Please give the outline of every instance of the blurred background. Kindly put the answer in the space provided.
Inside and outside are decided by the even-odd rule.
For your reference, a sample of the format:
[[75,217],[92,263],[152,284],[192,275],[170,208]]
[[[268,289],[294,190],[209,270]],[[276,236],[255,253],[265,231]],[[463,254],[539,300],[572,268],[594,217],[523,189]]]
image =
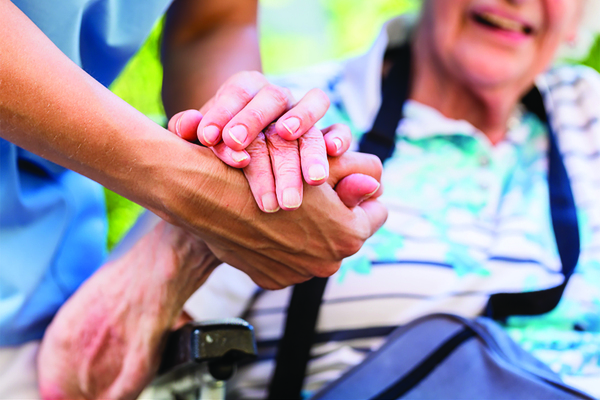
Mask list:
[[[378,34],[383,23],[392,17],[401,13],[418,11],[420,2],[415,0],[260,0],[259,29],[264,72],[268,74],[281,74],[326,61],[350,57],[366,50]],[[160,124],[166,123],[160,97],[162,70],[159,60],[161,25],[160,21],[146,43],[110,88],[113,92]],[[112,248],[128,230],[141,212],[142,208],[107,190],[106,195],[109,224],[108,248]],[[586,64],[600,71],[600,36],[591,32],[585,32],[580,39],[582,46],[575,50],[566,52],[561,62],[573,62]],[[600,20],[600,16],[592,13],[591,17]]]

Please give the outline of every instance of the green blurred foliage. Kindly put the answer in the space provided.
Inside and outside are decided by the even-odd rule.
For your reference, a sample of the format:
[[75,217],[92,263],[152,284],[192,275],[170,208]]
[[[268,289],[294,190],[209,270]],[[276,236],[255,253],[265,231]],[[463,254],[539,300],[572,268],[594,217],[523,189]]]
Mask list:
[[[260,37],[264,71],[270,75],[288,72],[319,63],[358,54],[366,50],[376,37],[383,23],[394,16],[406,12],[413,12],[419,9],[420,0],[260,0]],[[160,44],[162,21],[159,21],[147,41],[110,88],[115,93],[137,109],[160,124],[165,125],[166,119],[161,101],[162,69],[160,62]],[[106,197],[109,225],[108,245],[111,250],[129,229],[143,210],[141,207],[107,190]],[[583,63],[600,70],[600,39]]]
[[163,18],[157,22],[152,32],[145,43],[135,56],[132,58],[123,71],[110,87],[112,91],[137,109],[157,122],[164,125],[165,121],[165,115],[161,98],[162,74],[162,66],[160,62],[160,44],[163,22]]
[[416,0],[372,0],[368,1],[358,0],[262,0],[260,24],[261,40],[261,50],[263,57],[263,66],[266,73],[273,74],[280,74],[330,60],[343,58],[364,52],[371,44],[379,32],[381,25],[387,20],[399,14],[418,10],[420,1]]
[[580,62],[583,64],[589,66],[600,72],[600,34],[597,38],[588,55],[585,59]]
[[[135,56],[130,61],[120,75],[110,87],[113,92],[156,122],[164,126],[166,119],[161,98],[162,74],[162,67],[160,61],[160,41],[163,21],[161,20],[156,25],[146,42]],[[133,225],[143,211],[142,207],[124,198],[105,188],[105,196],[108,224],[107,246],[110,251],[120,241]]]

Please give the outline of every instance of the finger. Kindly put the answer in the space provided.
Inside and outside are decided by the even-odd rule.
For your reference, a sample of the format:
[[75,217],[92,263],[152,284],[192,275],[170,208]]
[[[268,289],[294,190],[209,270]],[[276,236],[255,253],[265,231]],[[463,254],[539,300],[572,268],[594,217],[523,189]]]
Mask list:
[[329,175],[329,164],[327,157],[324,138],[322,133],[317,128],[312,127],[308,132],[299,138],[300,155],[302,171],[305,181],[309,184],[315,186],[325,183]]
[[216,96],[214,96],[206,102],[200,109],[200,113],[204,115],[209,109],[213,107],[216,101]]
[[171,132],[176,134],[176,130],[175,128],[177,121],[178,123],[179,117],[186,111],[181,111],[173,116],[169,119],[167,129]]
[[223,141],[230,147],[236,150],[242,150],[248,146],[260,132],[292,106],[293,102],[293,98],[289,90],[275,85],[270,84],[263,87],[247,105],[234,116],[230,120],[223,130]]
[[342,179],[335,188],[335,190],[342,202],[349,208],[355,207],[368,199],[375,198],[379,196],[382,192],[380,183],[374,178],[370,176],[361,174],[352,174]]
[[243,170],[245,174],[256,202],[262,211],[268,213],[272,213],[277,212],[280,208],[276,195],[275,182],[273,175],[269,153],[266,142],[265,135],[261,132],[259,135],[246,149],[251,158],[252,162]]
[[[268,84],[266,78],[261,74],[257,72],[242,72],[233,76],[222,85],[214,99],[212,106],[206,111],[203,119],[198,127],[198,140],[203,144],[207,146],[212,146],[220,141],[223,129],[231,119],[245,107],[264,86]],[[242,150],[242,148],[237,146],[234,150]]]
[[168,130],[184,139],[188,141],[195,141],[197,138],[196,134],[197,128],[202,119],[202,114],[197,110],[188,110],[175,114],[169,121],[168,126]]
[[365,201],[353,209],[353,211],[357,217],[359,222],[362,222],[367,230],[367,235],[365,239],[373,235],[386,221],[388,214],[387,208],[382,203],[375,199],[372,199]]
[[225,145],[225,144],[221,142],[216,145],[210,148],[217,157],[222,161],[228,165],[235,168],[245,168],[251,162],[251,158],[246,150],[238,151],[233,150]]
[[358,173],[370,176],[381,182],[382,164],[379,158],[376,156],[369,154],[353,152],[347,152],[341,156],[329,159],[330,165],[330,171],[328,183],[335,187],[340,180],[345,177],[352,174]]
[[277,131],[280,136],[287,140],[295,140],[305,133],[319,121],[324,116],[328,109],[330,104],[329,98],[322,90],[315,88],[310,91],[294,106],[279,119],[276,124]]
[[300,168],[300,157],[297,141],[288,141],[280,137],[277,133],[274,126],[272,124],[265,132],[272,168],[275,178],[276,193],[279,204],[283,210],[289,210],[297,209],[301,205],[303,193],[302,188],[302,178]]
[[339,156],[345,153],[351,145],[352,137],[350,129],[347,125],[341,124],[335,124],[324,129],[323,132],[328,156]]

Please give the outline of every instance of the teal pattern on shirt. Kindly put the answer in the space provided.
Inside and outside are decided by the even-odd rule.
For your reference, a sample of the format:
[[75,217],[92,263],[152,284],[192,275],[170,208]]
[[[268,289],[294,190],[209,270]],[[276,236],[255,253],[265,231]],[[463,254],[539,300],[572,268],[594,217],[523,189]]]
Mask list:
[[[385,164],[385,169],[395,171],[392,176],[384,176],[384,199],[390,199],[388,206],[408,208],[419,216],[423,225],[419,233],[446,245],[444,261],[451,266],[459,277],[475,274],[483,278],[495,278],[486,266],[485,251],[479,251],[473,243],[463,242],[449,228],[461,217],[466,225],[477,221],[481,225],[494,229],[497,222],[508,216],[515,218],[526,215],[537,224],[528,227],[525,238],[556,257],[557,252],[549,214],[546,155],[548,143],[546,127],[532,114],[521,115],[517,134],[498,146],[492,146],[486,138],[476,132],[430,132],[421,137],[404,136],[400,128],[395,155]],[[569,375],[592,375],[600,373],[600,314],[600,297],[591,298],[588,303],[572,300],[566,293],[558,307],[547,315],[531,317],[514,317],[507,320],[506,328],[511,337],[559,373]],[[348,274],[369,275],[373,262],[402,258],[403,251],[411,244],[414,234],[392,227],[387,224],[374,235],[357,254],[345,260],[335,279],[342,285]],[[578,265],[575,277],[591,287],[596,287],[600,281],[600,262],[588,259]],[[334,104],[322,126],[341,121],[350,125],[356,143],[362,134],[353,126],[341,104]],[[588,217],[583,210],[578,209],[583,247],[591,240]],[[532,274],[521,281],[522,291],[535,290],[539,285],[539,278]]]

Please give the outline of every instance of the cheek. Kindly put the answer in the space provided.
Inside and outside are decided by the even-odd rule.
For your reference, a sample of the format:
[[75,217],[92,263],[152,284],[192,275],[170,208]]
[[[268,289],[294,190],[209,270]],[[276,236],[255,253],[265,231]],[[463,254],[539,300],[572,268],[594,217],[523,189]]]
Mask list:
[[569,39],[569,36],[574,35],[576,32],[580,14],[583,3],[582,0],[544,0],[545,26],[546,34],[554,37],[547,39],[561,41]]

